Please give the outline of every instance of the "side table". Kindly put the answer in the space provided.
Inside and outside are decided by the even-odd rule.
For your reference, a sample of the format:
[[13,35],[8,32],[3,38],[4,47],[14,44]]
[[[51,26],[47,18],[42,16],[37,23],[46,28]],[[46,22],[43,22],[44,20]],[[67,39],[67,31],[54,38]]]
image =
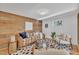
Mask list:
[[16,41],[13,42],[10,42],[9,45],[9,54],[11,54],[15,52],[16,52],[17,48],[16,44],[17,46]]

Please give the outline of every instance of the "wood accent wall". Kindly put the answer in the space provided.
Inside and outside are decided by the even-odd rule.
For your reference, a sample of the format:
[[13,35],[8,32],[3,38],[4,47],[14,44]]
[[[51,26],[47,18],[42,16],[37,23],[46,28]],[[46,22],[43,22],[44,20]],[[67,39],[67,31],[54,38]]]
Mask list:
[[[9,51],[10,49],[9,46],[10,46],[10,41],[11,41],[11,35],[13,35],[16,36],[16,41],[18,37],[17,37],[17,35],[19,32],[23,32],[25,30],[25,22],[32,22],[33,23],[33,30],[30,31],[27,31],[27,32],[33,32],[33,31],[42,31],[42,22],[35,19],[29,18],[28,17],[24,17],[24,16],[19,16],[20,15],[12,14],[12,13],[8,13],[8,12],[2,12],[2,11],[0,11],[0,41],[1,43],[0,43],[0,54],[8,54],[11,53],[12,50],[11,51]],[[17,42],[15,42],[17,44]],[[13,47],[13,46],[12,46]],[[12,49],[12,48],[11,49]]]
[[9,48],[8,50],[9,44],[10,37],[7,35],[0,35],[0,55],[5,55],[9,53]]
[[3,33],[15,33],[24,31],[24,28],[25,22],[32,22],[33,24],[33,30],[31,31],[42,31],[42,22],[35,19],[34,19],[27,17],[21,16],[14,14],[6,12],[4,12],[0,11],[0,34]]

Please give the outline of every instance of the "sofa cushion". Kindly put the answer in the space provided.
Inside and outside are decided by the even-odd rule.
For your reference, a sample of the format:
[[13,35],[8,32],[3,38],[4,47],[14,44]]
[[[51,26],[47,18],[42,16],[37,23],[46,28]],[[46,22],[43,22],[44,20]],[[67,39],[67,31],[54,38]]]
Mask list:
[[21,33],[18,34],[24,39],[25,38],[27,38],[27,33],[25,32],[23,32]]

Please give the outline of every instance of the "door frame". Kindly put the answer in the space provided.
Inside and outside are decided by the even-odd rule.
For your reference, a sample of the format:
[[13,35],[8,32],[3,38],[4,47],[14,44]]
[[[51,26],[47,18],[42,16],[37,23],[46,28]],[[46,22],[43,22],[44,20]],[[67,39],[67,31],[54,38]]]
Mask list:
[[79,14],[78,12],[77,19],[77,40],[79,46]]

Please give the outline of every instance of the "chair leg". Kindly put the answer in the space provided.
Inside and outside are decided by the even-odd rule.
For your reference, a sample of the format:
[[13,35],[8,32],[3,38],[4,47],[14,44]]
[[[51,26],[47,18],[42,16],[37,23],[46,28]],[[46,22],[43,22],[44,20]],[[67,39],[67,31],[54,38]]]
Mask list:
[[32,51],[34,55],[35,49],[35,44],[33,44]]
[[73,45],[71,43],[70,45],[71,49],[73,49]]
[[70,37],[70,43],[71,49],[73,49],[72,40],[71,42],[72,39]]

